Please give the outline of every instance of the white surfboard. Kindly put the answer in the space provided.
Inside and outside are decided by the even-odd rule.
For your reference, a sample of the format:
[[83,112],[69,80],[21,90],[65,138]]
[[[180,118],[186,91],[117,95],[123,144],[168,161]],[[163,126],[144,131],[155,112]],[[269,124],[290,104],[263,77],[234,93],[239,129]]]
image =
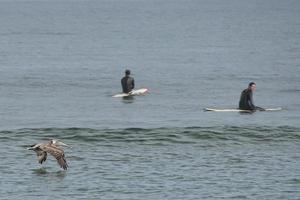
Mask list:
[[[209,108],[205,108],[204,111],[208,111],[219,112],[253,112],[249,110],[233,109],[225,109]],[[263,111],[279,111],[283,109],[280,107],[276,107],[278,108],[267,108]]]
[[148,89],[146,88],[140,88],[142,89],[133,90],[129,93],[122,93],[114,95],[112,96],[115,97],[123,97],[136,96],[145,95],[148,91]]

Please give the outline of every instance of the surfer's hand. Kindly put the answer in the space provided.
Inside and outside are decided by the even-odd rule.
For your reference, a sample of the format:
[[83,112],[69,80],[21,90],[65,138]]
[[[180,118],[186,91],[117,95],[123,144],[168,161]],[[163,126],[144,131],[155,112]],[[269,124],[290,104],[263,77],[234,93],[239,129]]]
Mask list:
[[256,107],[257,110],[261,111],[265,111],[265,109],[260,107]]

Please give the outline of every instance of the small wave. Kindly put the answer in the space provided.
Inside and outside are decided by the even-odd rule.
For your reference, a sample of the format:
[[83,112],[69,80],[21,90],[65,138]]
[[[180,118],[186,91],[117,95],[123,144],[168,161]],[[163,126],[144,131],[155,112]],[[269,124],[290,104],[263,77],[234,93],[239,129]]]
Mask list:
[[11,131],[0,131],[0,140],[22,140],[26,139],[26,141],[33,140],[47,140],[53,138],[78,142],[85,142],[89,143],[98,142],[131,142],[149,144],[183,143],[196,143],[204,141],[229,141],[245,143],[246,142],[278,142],[287,141],[300,142],[300,128],[288,126],[268,127],[270,126],[258,127],[249,127],[227,126],[218,126],[216,127],[182,127],[145,129],[141,128],[113,129],[102,129],[80,128],[70,127],[72,128],[50,128],[28,129],[22,129]]

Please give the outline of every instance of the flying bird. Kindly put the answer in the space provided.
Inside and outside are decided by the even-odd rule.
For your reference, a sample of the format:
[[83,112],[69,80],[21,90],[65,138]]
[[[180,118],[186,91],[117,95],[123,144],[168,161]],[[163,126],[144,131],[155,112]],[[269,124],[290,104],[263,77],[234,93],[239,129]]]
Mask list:
[[60,167],[64,169],[65,170],[67,170],[68,166],[67,161],[66,163],[65,155],[63,149],[59,146],[69,146],[65,144],[64,143],[54,139],[53,139],[46,143],[42,143],[31,145],[28,149],[28,150],[32,150],[36,152],[38,161],[41,165],[47,158],[47,153],[51,154],[54,158],[55,157]]

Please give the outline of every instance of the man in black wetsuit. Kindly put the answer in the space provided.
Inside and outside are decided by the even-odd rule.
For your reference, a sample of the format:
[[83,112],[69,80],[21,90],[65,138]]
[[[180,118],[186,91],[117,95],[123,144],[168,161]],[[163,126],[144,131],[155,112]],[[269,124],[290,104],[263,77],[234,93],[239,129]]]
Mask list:
[[263,111],[265,109],[255,106],[253,100],[253,92],[254,92],[256,88],[256,84],[254,82],[250,82],[247,89],[243,90],[240,97],[239,105],[239,109],[244,110],[256,111],[257,110]]
[[130,70],[126,69],[128,70],[125,70],[125,76],[121,79],[121,83],[123,91],[123,93],[129,93],[133,90],[131,89],[134,89],[135,84],[134,83],[134,78],[130,76]]

